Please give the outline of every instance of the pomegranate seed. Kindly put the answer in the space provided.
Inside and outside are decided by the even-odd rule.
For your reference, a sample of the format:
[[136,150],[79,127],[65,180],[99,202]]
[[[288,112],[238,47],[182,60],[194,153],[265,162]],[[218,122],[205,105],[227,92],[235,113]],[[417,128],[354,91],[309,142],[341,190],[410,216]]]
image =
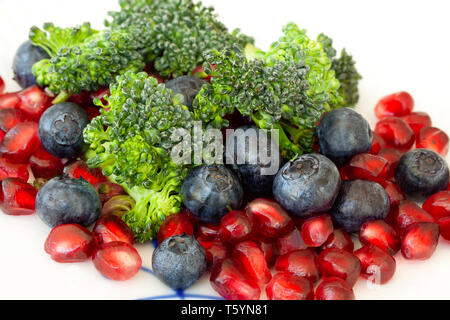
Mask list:
[[272,276],[267,263],[263,252],[260,248],[255,242],[251,241],[244,241],[235,246],[232,253],[232,257],[240,271],[260,286],[267,284],[270,280]]
[[94,255],[96,247],[95,239],[91,232],[82,226],[75,224],[67,224],[55,227],[50,233],[45,242],[45,252],[49,254],[53,260],[62,263],[82,262],[87,260]]
[[387,176],[389,177],[393,177],[395,172],[395,170],[400,160],[403,155],[403,153],[396,149],[390,148],[386,148],[388,149],[382,149],[378,154],[379,157],[383,158],[388,161],[388,171]]
[[317,255],[310,249],[306,249],[302,250],[297,250],[278,257],[275,264],[275,269],[278,271],[289,272],[301,277],[305,277],[314,283],[315,282],[320,279],[320,274],[317,259]]
[[368,153],[375,155],[377,155],[381,149],[385,148],[386,144],[384,140],[382,139],[380,135],[379,135],[375,132],[373,132],[373,143],[371,148]]
[[5,84],[4,81],[0,75],[0,95],[3,94],[5,88]]
[[49,179],[62,174],[64,167],[61,159],[54,156],[50,154],[44,149],[41,147],[30,157],[29,161],[31,169],[35,178],[47,178]]
[[93,185],[97,185],[101,182],[107,181],[106,177],[102,173],[101,169],[97,168],[92,169],[83,161],[76,161],[69,165],[64,168],[64,174],[71,178],[78,179],[82,178]]
[[35,85],[36,86],[29,87],[18,93],[18,96],[20,100],[20,103],[18,107],[20,109],[29,117],[34,120],[38,120],[45,111],[47,109],[51,106],[51,100],[40,87]]
[[69,101],[75,103],[80,106],[87,106],[91,104],[92,104],[92,100],[88,91],[83,90],[77,94],[73,94],[68,100]]
[[19,123],[24,122],[27,120],[25,115],[21,110],[17,109],[0,109],[0,130],[2,130],[5,132],[9,131],[10,129],[14,127]]
[[348,166],[349,168],[349,175],[351,179],[359,179],[373,181],[377,182],[383,179],[390,178],[388,177],[389,169],[389,165],[388,161],[381,157],[375,155],[369,154],[359,154],[352,158]]
[[261,294],[261,290],[255,282],[247,278],[240,272],[231,259],[226,259],[215,265],[211,273],[210,281],[213,289],[223,297],[228,300],[259,300]]
[[173,236],[178,235],[182,235],[185,233],[193,237],[194,232],[192,224],[188,218],[184,215],[179,213],[167,217],[161,226],[158,232],[158,243],[162,243],[166,239]]
[[359,259],[352,254],[346,251],[338,249],[330,248],[332,249],[327,249],[321,252],[318,258],[319,269],[323,277],[338,277],[346,281],[353,287],[357,280],[360,275],[361,268]]
[[122,195],[126,195],[126,193],[122,186],[119,185],[108,181],[104,182],[102,182],[98,183],[94,186],[98,193],[102,204],[106,203],[107,201],[116,196]]
[[346,166],[342,166],[338,168],[340,174],[341,180],[345,181],[350,180],[350,176],[348,172],[348,167]]
[[261,238],[262,239],[258,239],[254,240],[259,246],[263,252],[267,263],[269,266],[273,266],[278,256],[278,249],[276,244],[275,241]]
[[403,255],[407,259],[425,260],[431,257],[435,250],[437,246],[439,237],[439,225],[435,223],[423,222],[419,222],[409,227],[406,231],[402,241],[401,251]]
[[398,117],[407,115],[411,113],[414,106],[414,101],[412,97],[409,93],[405,92],[399,92],[384,97],[379,101],[375,108],[375,112],[376,116],[380,119],[385,117],[398,116]]
[[100,218],[97,222],[93,230],[94,236],[96,239],[98,244],[102,244],[107,243],[118,241],[119,242],[125,242],[131,245],[135,244],[134,243],[134,235],[133,233],[126,223],[116,216],[112,215],[108,215]]
[[340,278],[334,277],[329,277],[322,280],[318,286],[315,293],[315,300],[355,300],[355,296],[352,287],[344,280]]
[[196,237],[199,237],[207,239],[213,239],[218,237],[219,233],[220,225],[217,225],[205,223],[201,223],[197,229],[196,232]]
[[416,223],[421,222],[435,222],[432,216],[424,210],[418,206],[414,201],[407,200],[400,203],[396,212],[394,213],[395,217],[395,223],[397,228],[401,235],[402,235],[405,230],[410,226]]
[[1,143],[2,142],[5,135],[5,133],[4,132],[0,130],[0,145]]
[[401,201],[407,200],[405,196],[402,192],[399,186],[395,183],[389,180],[383,180],[385,181],[381,181],[377,182],[381,185],[382,185],[389,197],[391,206],[396,205],[394,206],[399,205]]
[[441,130],[437,128],[431,127],[425,127],[421,129],[416,141],[416,148],[421,148],[428,149],[432,150],[445,157],[448,153],[449,147],[449,138],[447,134]]
[[431,119],[427,113],[421,112],[412,112],[411,114],[401,117],[401,119],[405,121],[410,127],[413,131],[416,137],[418,136],[421,129],[425,127],[431,127],[432,123]]
[[222,241],[228,243],[233,244],[244,241],[250,240],[252,233],[253,224],[250,218],[246,214],[245,212],[239,211],[231,211],[222,218],[220,224],[219,235]]
[[13,93],[8,93],[1,95],[0,96],[0,109],[7,109],[14,108],[18,108],[19,104],[20,104],[20,100],[16,92]]
[[437,221],[442,218],[450,217],[450,191],[442,191],[435,194],[430,197],[423,203],[422,208],[427,212],[432,215],[435,221]]
[[405,121],[399,118],[385,118],[379,121],[376,126],[375,131],[378,134],[383,138],[387,145],[389,147],[401,150],[406,151],[410,150],[413,145],[415,141],[414,133]]
[[319,247],[325,243],[329,237],[333,232],[333,223],[331,218],[328,214],[324,214],[319,216],[308,219],[302,226],[301,233],[302,238],[305,244],[310,247]]
[[446,217],[439,219],[438,224],[439,222],[440,233],[442,237],[446,240],[450,241],[450,216],[448,217]]
[[322,245],[321,250],[323,250],[327,249],[334,248],[347,251],[348,252],[353,253],[354,249],[354,244],[349,234],[342,229],[337,229],[333,231],[333,232],[328,238],[326,242]]
[[89,106],[85,108],[86,113],[87,113],[90,120],[91,120],[99,116],[100,114],[100,109],[97,107],[93,106]]
[[24,181],[28,181],[29,177],[28,165],[26,164],[12,164],[8,162],[3,158],[0,157],[0,180],[2,180],[6,178],[19,178],[23,180]]
[[364,245],[373,245],[392,255],[394,255],[399,251],[401,246],[401,242],[400,238],[394,228],[392,227],[384,221],[380,220],[376,220],[367,222],[362,225],[360,230],[359,237],[360,242]]
[[277,247],[277,251],[278,255],[282,255],[290,252],[296,250],[302,249],[306,249],[307,247],[302,238],[301,233],[297,228],[294,228],[291,232],[287,234],[276,239],[275,242]]
[[201,237],[197,237],[197,241],[204,247],[206,254],[207,263],[209,267],[214,267],[218,263],[226,259],[231,257],[231,252],[230,248],[218,239],[210,239]]
[[91,94],[91,101],[98,99],[101,101],[104,106],[105,106],[109,103],[103,98],[106,96],[110,96],[110,91],[108,87],[105,87],[101,88]]
[[266,292],[268,300],[314,300],[314,289],[313,285],[310,280],[302,277],[297,276],[291,273],[284,272],[280,272],[275,275],[269,283],[266,288]]
[[396,261],[391,255],[377,247],[372,245],[367,245],[355,251],[354,255],[360,260],[361,264],[361,275],[365,278],[377,284],[384,284],[388,282],[393,276],[395,272],[396,268]]
[[294,223],[285,210],[280,205],[273,201],[264,199],[257,199],[248,204],[247,211],[248,216],[252,218],[257,232],[261,235],[270,238],[275,238],[288,233],[294,228]]
[[111,242],[99,246],[97,252],[95,253],[93,261],[96,268],[102,275],[113,280],[124,281],[129,279],[136,275],[140,269],[142,264],[141,257],[134,247],[127,243],[123,242]]
[[35,188],[18,178],[7,178],[1,181],[0,200],[0,207],[5,214],[12,215],[29,215],[35,213],[35,200],[37,192]]
[[8,161],[12,163],[22,163],[20,164],[28,163],[29,159],[34,152],[36,152],[40,145],[38,134],[38,125],[35,123],[20,123],[7,132],[0,146],[0,154]]

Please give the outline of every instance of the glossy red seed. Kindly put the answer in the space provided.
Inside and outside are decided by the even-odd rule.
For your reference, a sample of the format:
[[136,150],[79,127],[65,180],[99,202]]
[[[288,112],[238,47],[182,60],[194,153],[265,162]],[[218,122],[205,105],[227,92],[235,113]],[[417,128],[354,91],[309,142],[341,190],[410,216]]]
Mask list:
[[348,166],[349,170],[348,171],[351,179],[359,179],[373,181],[377,182],[384,179],[389,178],[389,165],[388,161],[381,157],[374,155],[369,154],[360,154],[353,157]]
[[381,185],[382,185],[389,197],[391,206],[394,205],[394,206],[399,205],[401,201],[407,200],[405,196],[398,185],[396,183],[389,180],[384,180],[377,182]]
[[375,108],[375,114],[379,119],[387,117],[396,116],[398,117],[407,115],[411,113],[413,109],[414,105],[414,101],[412,97],[409,93],[405,92],[399,92],[384,97],[378,102]]
[[6,132],[8,131],[19,123],[24,122],[27,120],[27,119],[25,115],[21,110],[17,109],[0,109],[0,130]]
[[267,263],[269,266],[273,266],[278,256],[278,249],[276,243],[271,239],[266,239],[262,238],[260,239],[256,239],[254,240],[259,246],[263,252]]
[[100,218],[97,222],[93,230],[93,232],[98,244],[108,243],[117,241],[121,242],[125,242],[134,245],[134,235],[132,231],[124,221],[116,216],[112,215],[108,215]]
[[207,223],[200,223],[196,231],[196,237],[201,237],[207,239],[213,239],[219,237],[219,233],[220,225],[209,224]]
[[420,130],[418,137],[417,135],[416,144],[416,148],[422,148],[432,150],[445,157],[448,153],[449,147],[449,138],[447,134],[443,131],[437,128],[431,127],[425,127]]
[[291,273],[281,272],[274,275],[274,276],[267,286],[266,289],[267,298],[270,300],[314,300],[314,289],[313,285],[311,281],[305,278],[297,276]]
[[5,135],[0,147],[0,153],[8,162],[21,164],[28,163],[29,159],[32,155],[39,148],[40,144],[38,136],[38,125],[35,123],[28,122],[30,123],[20,123],[15,126]]
[[3,94],[5,88],[5,84],[4,81],[0,75],[0,95]]
[[221,219],[219,231],[219,235],[222,241],[227,243],[234,244],[251,239],[252,235],[253,224],[250,218],[246,214],[245,212],[235,210],[228,213]]
[[82,107],[84,107],[92,104],[92,100],[88,91],[83,90],[77,94],[73,94],[68,100],[70,102],[76,103],[78,105]]
[[290,252],[296,250],[302,249],[306,249],[307,247],[302,238],[301,233],[297,228],[294,228],[291,232],[287,234],[276,239],[275,242],[277,247],[277,251],[278,255],[282,255]]
[[292,273],[298,276],[307,278],[314,283],[320,279],[320,275],[316,253],[309,249],[305,249],[303,250],[297,250],[278,257],[275,264],[275,269],[280,272],[287,272]]
[[302,238],[305,244],[310,247],[319,247],[325,243],[334,230],[333,223],[331,218],[328,214],[324,214],[319,216],[308,219],[302,226],[301,233]]
[[348,167],[346,166],[342,166],[338,168],[340,175],[342,181],[345,181],[350,180],[349,172],[348,171]]
[[6,178],[1,181],[0,200],[0,207],[5,214],[12,215],[29,215],[35,213],[35,200],[37,192],[35,188],[18,178]]
[[82,262],[87,260],[93,256],[96,248],[96,242],[91,232],[82,226],[75,224],[67,224],[55,227],[50,233],[45,243],[45,252],[49,254],[53,260],[62,263]]
[[63,172],[64,166],[60,158],[58,158],[50,154],[44,149],[41,147],[30,157],[29,161],[31,169],[35,178],[44,178],[49,179],[62,174]]
[[393,177],[395,172],[395,170],[400,160],[403,155],[403,153],[396,149],[390,148],[385,148],[387,149],[382,149],[378,154],[378,156],[383,158],[388,161],[388,172],[387,176],[389,177]]
[[374,283],[379,284],[384,284],[391,280],[395,273],[396,267],[396,261],[391,255],[386,252],[375,246],[367,245],[355,251],[354,255],[360,260],[361,264],[361,275],[365,278]]
[[94,186],[98,193],[102,204],[106,203],[107,201],[116,196],[122,195],[126,195],[126,193],[122,186],[119,185],[112,182],[106,181],[105,182],[101,182],[96,184]]
[[226,259],[215,265],[211,273],[210,281],[212,288],[224,298],[228,300],[259,300],[261,294],[261,290],[256,283],[246,277],[240,272],[231,259]]
[[193,237],[194,233],[192,224],[188,218],[184,215],[179,213],[167,217],[161,226],[158,232],[158,243],[162,243],[166,239],[173,236],[178,235],[182,235],[185,233]]
[[354,249],[354,245],[353,240],[352,240],[350,235],[342,229],[337,229],[333,231],[333,232],[328,238],[326,242],[322,245],[320,249],[323,250],[333,248],[340,249],[348,252],[353,253]]
[[421,112],[412,112],[411,114],[401,117],[401,119],[405,121],[410,127],[413,131],[416,137],[418,136],[421,129],[425,127],[430,127],[432,126],[432,122],[430,117],[427,113]]
[[97,107],[93,106],[89,106],[85,108],[86,113],[87,113],[90,120],[91,120],[99,116],[100,114],[100,109]]
[[19,106],[20,102],[20,100],[16,92],[12,92],[14,93],[8,93],[1,95],[0,96],[0,109],[3,109],[16,108]]
[[414,133],[407,123],[403,120],[399,118],[395,118],[389,117],[390,118],[385,118],[379,121],[376,126],[375,131],[378,134],[383,138],[387,145],[387,147],[398,149],[402,151],[406,151],[410,150],[413,145],[415,141]]
[[435,194],[430,197],[423,203],[422,208],[427,212],[432,215],[436,222],[437,221],[442,218],[450,217],[450,191],[444,190],[446,191],[441,191]]
[[94,256],[93,261],[96,268],[102,275],[113,280],[124,281],[132,278],[138,273],[141,267],[142,263],[141,257],[135,248],[129,244],[124,242],[111,242],[99,246],[97,251]]
[[5,133],[4,132],[0,130],[0,145],[1,143],[2,142],[5,135]]
[[344,280],[340,278],[334,277],[328,277],[323,279],[316,289],[315,296],[315,300],[355,300],[355,296],[352,287]]
[[247,277],[251,279],[260,286],[267,284],[270,280],[272,276],[263,252],[260,248],[255,242],[251,241],[245,241],[236,245],[233,250],[232,255],[234,261],[236,265],[243,274]]
[[9,163],[6,159],[2,158],[0,158],[0,180],[2,180],[6,178],[19,178],[23,180],[24,181],[28,181],[29,177],[28,165],[26,164],[13,164]]
[[381,149],[385,148],[386,144],[384,140],[382,139],[380,135],[379,135],[375,132],[373,132],[373,143],[371,148],[369,152],[368,153],[375,155],[377,155]]
[[22,110],[27,116],[34,120],[38,120],[45,111],[47,109],[51,106],[51,101],[50,97],[46,95],[46,94],[40,87],[35,85],[25,89],[17,94],[20,100],[20,103],[18,108]]
[[71,178],[78,179],[82,178],[93,185],[103,182],[107,181],[106,177],[102,173],[101,169],[97,168],[91,168],[83,161],[77,161],[70,164],[64,168],[64,174]]
[[346,251],[332,248],[333,249],[327,249],[321,252],[318,258],[319,269],[323,277],[338,277],[345,280],[353,287],[360,275],[361,268],[359,259],[352,254]]
[[424,210],[418,206],[415,202],[408,200],[404,200],[406,201],[401,202],[398,208],[394,214],[395,216],[395,222],[397,230],[400,231],[401,236],[405,230],[410,226],[416,223],[421,222],[435,222],[432,216]]
[[425,260],[431,257],[435,250],[437,246],[439,237],[439,225],[435,223],[424,222],[420,222],[410,226],[406,231],[402,239],[401,251],[403,255],[406,259]]
[[370,221],[363,224],[360,229],[359,238],[360,242],[364,245],[373,245],[390,254],[390,255],[394,255],[399,251],[401,246],[401,242],[400,238],[394,228],[389,225],[389,224],[382,220],[376,220],[374,221]]
[[105,100],[105,96],[110,96],[110,91],[108,87],[103,87],[92,93],[91,94],[90,99],[91,97],[91,101],[95,101],[93,100],[98,99],[102,102],[103,106],[107,106],[108,104],[109,103]]
[[248,216],[252,218],[256,231],[261,235],[270,238],[276,238],[290,232],[294,227],[294,223],[288,214],[280,205],[273,201],[259,198],[248,204],[247,211]]
[[439,222],[440,233],[442,237],[446,240],[450,241],[450,217],[447,217],[439,219],[438,224]]
[[218,263],[226,259],[231,257],[231,250],[228,246],[218,239],[211,239],[200,237],[198,237],[197,240],[204,248],[206,253],[206,256],[208,267],[213,267]]

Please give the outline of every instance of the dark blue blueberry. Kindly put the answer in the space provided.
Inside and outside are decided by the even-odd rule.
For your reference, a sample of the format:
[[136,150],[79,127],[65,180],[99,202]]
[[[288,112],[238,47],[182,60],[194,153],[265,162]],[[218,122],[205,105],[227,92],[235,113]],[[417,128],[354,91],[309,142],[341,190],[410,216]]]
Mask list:
[[186,234],[173,236],[165,240],[154,250],[152,258],[152,265],[153,271],[158,278],[174,290],[183,290],[188,288],[198,281],[206,271],[207,265],[206,254],[204,249],[200,243],[194,238]]
[[222,166],[212,165],[210,166],[202,166],[195,168],[189,173],[182,186],[181,193],[184,204],[189,211],[201,221],[209,223],[219,223],[222,217],[229,212],[229,208],[238,210],[241,206],[243,197],[243,190],[238,177],[229,169]]
[[57,104],[46,110],[40,119],[38,133],[40,141],[45,150],[57,157],[62,158],[74,159],[84,152],[87,146],[84,141],[83,136],[83,130],[90,121],[89,117],[85,110],[74,103],[66,102]]
[[32,73],[31,69],[35,63],[44,59],[48,59],[49,57],[45,50],[37,46],[33,46],[30,41],[26,41],[19,47],[16,53],[14,58],[13,65],[14,78],[22,88],[25,88],[36,84],[36,77]]
[[49,181],[38,191],[36,199],[36,210],[40,218],[48,225],[52,228],[64,224],[78,224],[87,227],[94,223],[99,217],[101,210],[101,202],[98,193],[92,185],[83,179],[74,179],[63,177],[56,177]]
[[445,190],[448,184],[449,178],[449,169],[445,160],[438,154],[432,150],[424,149],[417,149],[404,154],[396,167],[395,176],[396,180],[402,191],[408,196],[420,199],[430,196],[442,190]]
[[338,165],[344,164],[354,156],[358,154],[364,153],[369,151],[373,142],[373,135],[368,122],[358,113],[351,109],[347,108],[338,108],[326,113],[317,128],[316,132],[321,153]]
[[181,76],[166,82],[165,86],[173,91],[174,94],[179,94],[183,95],[184,99],[183,104],[191,108],[195,97],[197,96],[201,88],[206,82],[197,77],[193,76]]
[[377,220],[384,220],[388,215],[390,208],[390,201],[386,192],[382,186],[374,182],[362,180],[355,180],[351,181],[344,181],[338,196],[330,212],[335,223],[349,233],[358,232],[362,224],[368,221]]
[[293,161],[288,162],[279,172],[275,178],[273,186],[273,193],[276,201],[291,213],[301,218],[308,218],[317,213],[327,212],[332,206],[338,194],[341,184],[341,180],[339,172],[335,164],[324,156],[317,154],[308,154],[300,156]]

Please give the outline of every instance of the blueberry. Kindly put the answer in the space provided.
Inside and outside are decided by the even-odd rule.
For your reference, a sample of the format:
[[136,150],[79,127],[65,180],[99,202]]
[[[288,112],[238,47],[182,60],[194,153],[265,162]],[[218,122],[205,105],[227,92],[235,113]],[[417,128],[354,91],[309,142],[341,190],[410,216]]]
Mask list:
[[205,272],[207,265],[206,254],[204,249],[200,243],[194,238],[186,234],[181,235],[176,235],[166,239],[157,247],[153,253],[152,260],[152,267],[155,274],[159,279],[173,289],[178,290],[184,290],[191,286],[200,279]]
[[40,119],[38,133],[40,141],[45,150],[56,157],[63,158],[74,159],[86,150],[87,146],[84,141],[83,136],[83,130],[90,121],[89,117],[85,110],[74,103],[66,102],[57,104],[46,110]]
[[330,159],[338,165],[344,164],[354,156],[358,154],[364,153],[369,151],[373,142],[373,135],[368,122],[359,114],[353,110],[348,108],[338,108],[326,113],[317,128],[316,133],[321,153]]
[[101,202],[98,193],[92,185],[83,179],[74,179],[63,177],[56,177],[49,181],[38,191],[36,199],[36,210],[39,216],[45,223],[51,227],[55,227],[64,224],[78,224],[87,227],[94,223],[99,217],[101,210]]
[[26,41],[19,47],[15,55],[13,63],[13,71],[15,76],[14,78],[22,88],[25,88],[36,84],[36,77],[33,75],[31,70],[33,65],[37,62],[50,57],[42,48],[32,45],[31,41]]
[[446,189],[449,179],[449,169],[445,160],[438,154],[432,150],[424,149],[416,149],[403,155],[396,168],[395,175],[396,180],[402,191],[407,195],[418,199],[422,199],[438,192]]
[[166,82],[165,86],[173,91],[174,94],[182,94],[184,98],[183,104],[190,108],[191,108],[195,97],[197,96],[201,88],[206,82],[194,76],[181,76]]
[[317,154],[308,154],[300,156],[294,160],[289,162],[280,170],[275,178],[273,186],[273,194],[278,203],[291,213],[301,218],[308,218],[312,216],[316,213],[322,213],[328,211],[332,206],[338,194],[341,184],[341,180],[339,172],[335,164],[324,156]]
[[338,196],[330,212],[335,223],[349,233],[358,232],[362,224],[368,221],[375,220],[384,220],[388,215],[390,208],[390,201],[386,192],[382,186],[374,182],[362,180],[355,180],[351,181],[344,181]]
[[219,223],[222,217],[229,212],[229,208],[238,210],[241,206],[243,197],[243,189],[237,176],[229,169],[222,166],[212,165],[210,166],[202,166],[195,168],[189,173],[184,182],[181,189],[181,193],[184,204],[189,211],[201,221],[209,223]]

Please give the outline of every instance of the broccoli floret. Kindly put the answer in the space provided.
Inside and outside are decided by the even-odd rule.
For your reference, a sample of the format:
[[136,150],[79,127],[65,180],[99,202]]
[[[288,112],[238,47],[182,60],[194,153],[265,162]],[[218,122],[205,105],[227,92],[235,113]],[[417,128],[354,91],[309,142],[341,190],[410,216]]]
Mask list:
[[144,66],[144,59],[136,49],[137,42],[127,33],[123,31],[112,31],[108,30],[100,31],[92,29],[89,23],[85,23],[81,26],[72,28],[59,28],[48,22],[44,27],[44,31],[35,26],[30,29],[30,39],[34,45],[43,47],[51,58],[42,60],[33,66],[32,71],[36,77],[39,85],[48,86],[51,92],[60,95],[54,102],[60,102],[67,98],[74,93],[78,93],[83,90],[95,90],[102,86],[106,86],[114,80],[115,76],[129,70],[142,70]]
[[175,77],[191,72],[194,68],[203,63],[203,53],[210,48],[219,50],[237,43],[243,48],[247,43],[254,41],[249,37],[241,34],[238,29],[230,33],[223,23],[218,21],[213,8],[204,6],[200,3],[195,3],[191,0],[120,0],[121,11],[115,12],[110,12],[113,21],[107,21],[106,25],[114,30],[127,30],[140,44],[141,52],[146,58],[147,63],[153,62],[155,68],[162,76]]
[[[155,237],[159,228],[166,216],[178,212],[182,201],[179,192],[183,179],[187,175],[190,165],[176,164],[171,159],[171,149],[177,143],[171,140],[172,134],[176,129],[185,129],[190,131],[193,126],[193,120],[191,114],[186,106],[180,104],[182,97],[175,95],[162,84],[158,84],[157,80],[144,73],[136,73],[129,71],[122,75],[118,76],[116,82],[110,86],[110,96],[105,98],[108,104],[101,112],[100,116],[94,119],[87,127],[84,132],[85,141],[90,144],[90,150],[86,154],[88,164],[92,167],[100,167],[105,175],[115,182],[120,184],[136,202],[135,207],[124,215],[123,219],[132,229],[138,242],[144,242]],[[102,105],[100,101],[96,100],[97,105]]]

